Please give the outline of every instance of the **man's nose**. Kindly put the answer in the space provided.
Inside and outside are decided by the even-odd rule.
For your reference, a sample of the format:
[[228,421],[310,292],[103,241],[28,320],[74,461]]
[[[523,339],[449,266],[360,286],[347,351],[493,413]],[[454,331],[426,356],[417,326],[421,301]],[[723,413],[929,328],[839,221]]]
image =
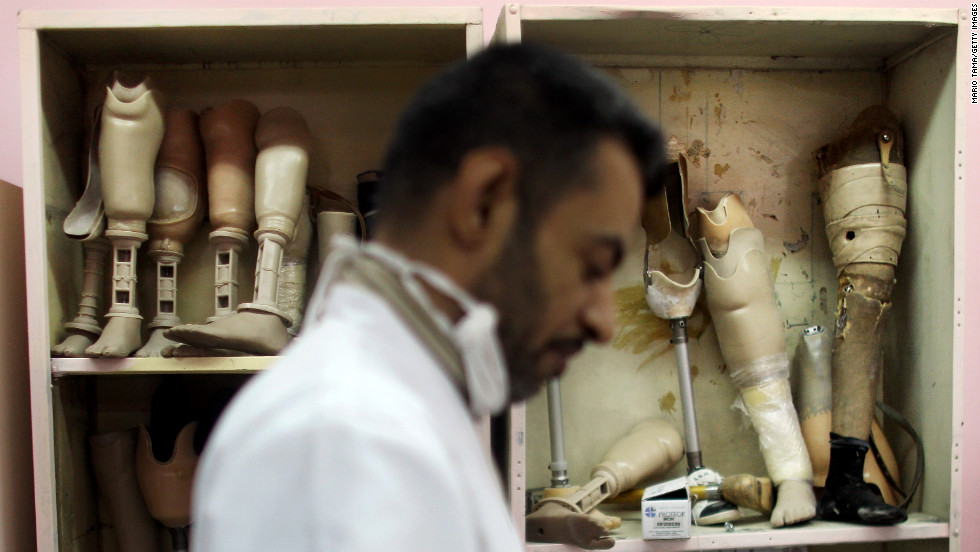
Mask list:
[[583,324],[589,338],[598,343],[607,343],[612,339],[615,329],[615,304],[612,286],[610,283],[597,286],[592,292],[582,311]]

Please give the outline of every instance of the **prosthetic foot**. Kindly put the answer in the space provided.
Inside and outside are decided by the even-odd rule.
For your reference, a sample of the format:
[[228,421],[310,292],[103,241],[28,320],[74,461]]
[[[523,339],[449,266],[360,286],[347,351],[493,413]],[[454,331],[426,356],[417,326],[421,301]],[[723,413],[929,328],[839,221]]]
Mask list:
[[123,431],[92,436],[90,440],[92,465],[99,491],[106,505],[118,550],[122,552],[152,552],[158,550],[155,525],[144,502],[137,479],[135,457],[137,438],[136,428]]
[[170,531],[172,539],[172,548],[174,552],[188,552],[186,529],[190,523],[192,484],[198,460],[198,453],[194,450],[193,443],[197,422],[193,422],[183,428],[177,436],[170,458],[159,459],[154,454],[150,435],[145,427],[141,427],[136,452],[136,471],[140,487],[150,514]]
[[[703,467],[702,463],[688,350],[687,320],[692,312],[702,287],[700,258],[690,238],[686,207],[687,161],[683,154],[678,154],[676,166],[669,167],[662,191],[648,202],[642,215],[642,222],[647,238],[644,276],[647,303],[655,315],[670,322],[673,336],[671,341],[675,353],[685,428],[685,444],[690,485],[721,483],[720,475]],[[739,513],[736,506],[723,500],[709,499],[695,503],[693,516],[696,524],[713,524],[738,519]]]
[[256,160],[256,193],[255,210],[259,227],[256,234],[259,244],[253,301],[240,305],[236,314],[217,320],[206,326],[188,325],[178,326],[167,331],[167,337],[197,347],[222,348],[262,355],[276,355],[288,342],[287,326],[292,322],[278,307],[279,274],[284,247],[293,239],[302,209],[311,140],[309,129],[300,113],[288,108],[277,108],[266,113],[259,122],[256,132],[256,143],[260,151]]
[[140,331],[141,318],[136,302],[136,251],[147,238],[146,222],[152,214],[154,199],[154,163],[164,133],[163,96],[153,88],[150,78],[138,79],[116,72],[109,86],[102,112],[99,151],[104,209],[108,222],[105,234],[113,246],[113,278],[111,304],[107,317],[108,321],[98,341],[85,350],[86,355],[106,357],[126,357],[141,345]]
[[822,517],[872,524],[898,523],[906,519],[905,513],[887,504],[862,481],[858,486],[854,477],[860,479],[864,453],[855,473],[834,473],[839,469],[850,469],[851,460],[835,461],[835,456],[855,455],[871,432],[875,398],[882,365],[882,335],[885,316],[889,306],[897,262],[906,228],[905,212],[907,193],[906,171],[903,162],[903,139],[899,123],[893,114],[882,106],[874,106],[862,111],[842,138],[821,148],[816,154],[820,176],[819,187],[825,215],[827,234],[839,280],[838,306],[832,360],[832,432],[849,440],[831,439],[831,460],[825,488],[819,507]]
[[184,246],[191,240],[203,221],[205,206],[204,163],[196,113],[182,109],[169,109],[167,115],[166,130],[156,162],[155,179],[155,197],[153,215],[147,224],[149,231],[148,255],[157,264],[157,314],[148,326],[151,332],[148,342],[134,354],[138,357],[160,357],[164,351],[172,348],[176,344],[163,336],[163,331],[181,323],[176,311],[177,301],[177,269],[184,255]]
[[[831,359],[832,337],[823,327],[813,326],[805,330],[797,350],[798,372],[800,376],[796,404],[800,419],[801,428],[814,471],[814,486],[820,488],[824,487],[830,463],[830,449],[829,436],[831,429]],[[864,481],[877,486],[885,502],[894,506],[899,505],[899,499],[873,455],[868,455],[863,470]],[[899,470],[895,456],[877,420],[872,420],[872,435],[885,467],[898,484]]]
[[562,493],[556,493],[541,500],[526,518],[528,540],[569,543],[588,548],[610,548],[613,543],[607,532],[618,525],[618,518],[586,516],[603,500],[630,489],[643,480],[664,473],[682,458],[682,448],[680,436],[672,424],[660,419],[649,419],[638,424],[624,437],[615,443],[606,454],[601,462],[592,469],[590,482],[566,496]]
[[699,243],[705,262],[705,282],[707,305],[715,327],[720,347],[744,406],[759,436],[760,446],[769,473],[778,490],[770,521],[775,528],[814,518],[816,501],[812,489],[812,470],[791,395],[789,383],[789,361],[786,352],[782,318],[775,300],[775,292],[761,232],[754,227],[738,196],[725,195],[714,210],[698,209],[702,236]]

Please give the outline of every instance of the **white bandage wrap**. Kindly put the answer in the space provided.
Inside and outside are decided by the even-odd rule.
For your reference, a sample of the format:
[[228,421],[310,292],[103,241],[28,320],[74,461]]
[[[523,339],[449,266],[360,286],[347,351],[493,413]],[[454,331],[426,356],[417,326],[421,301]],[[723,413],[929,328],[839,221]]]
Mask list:
[[884,166],[878,162],[847,167],[828,172],[819,182],[820,193],[824,206],[827,234],[835,265],[841,270],[847,265],[858,262],[882,263],[896,266],[906,232],[907,177],[905,166],[893,163]]
[[770,476],[776,486],[787,480],[813,481],[813,474],[811,464],[793,404],[788,379],[779,378],[755,387],[742,388],[736,406],[743,409],[748,415],[759,436],[760,447]]

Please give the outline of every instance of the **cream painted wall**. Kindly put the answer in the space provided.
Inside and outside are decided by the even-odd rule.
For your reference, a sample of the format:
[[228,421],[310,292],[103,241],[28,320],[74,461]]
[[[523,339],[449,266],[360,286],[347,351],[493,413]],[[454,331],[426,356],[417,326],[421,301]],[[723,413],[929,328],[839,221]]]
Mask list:
[[[0,349],[0,550],[30,550],[33,546],[33,515],[29,499],[30,487],[24,481],[29,477],[31,460],[27,393],[26,336],[24,332],[23,267],[19,211],[11,206],[21,198],[17,186],[22,186],[17,16],[18,10],[71,9],[157,9],[282,7],[445,6],[476,4],[484,9],[485,32],[489,37],[504,2],[490,0],[281,0],[0,0],[0,106],[0,178],[15,185],[0,184],[0,258],[4,258],[4,268],[0,274],[0,334],[4,337]],[[960,452],[964,473],[964,497],[962,505],[963,550],[973,549],[980,540],[980,500],[974,493],[980,486],[980,401],[968,401],[965,407],[963,432],[964,442]],[[963,323],[968,329],[965,354],[965,389],[980,391],[980,317],[980,255],[972,255],[967,260],[967,291],[963,301]],[[909,7],[953,7],[969,9],[969,2],[956,0],[859,0],[858,4],[866,6]],[[855,6],[854,0],[795,0],[776,2],[769,0],[709,0],[710,5],[778,4],[782,6]],[[532,0],[536,4],[686,5],[690,2],[626,0]],[[980,151],[980,106],[969,104],[967,112],[959,115],[969,120],[968,142],[976,160]],[[980,185],[967,186],[966,212],[980,211]],[[970,217],[966,231],[967,244],[980,243],[980,217]],[[965,182],[980,183],[980,162],[972,161],[966,169]],[[965,88],[957,94],[969,93]]]

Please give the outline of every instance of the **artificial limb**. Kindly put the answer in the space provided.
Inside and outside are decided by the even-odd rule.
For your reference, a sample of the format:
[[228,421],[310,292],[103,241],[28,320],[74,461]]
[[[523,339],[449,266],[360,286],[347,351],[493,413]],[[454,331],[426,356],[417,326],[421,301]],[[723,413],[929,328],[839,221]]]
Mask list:
[[[688,347],[687,321],[693,310],[702,287],[700,258],[688,233],[685,190],[687,175],[687,161],[683,154],[678,154],[678,162],[670,166],[661,191],[644,206],[642,221],[647,236],[644,275],[647,303],[656,316],[669,321],[673,336],[671,341],[675,353],[685,430],[685,446],[688,469],[688,485],[717,485],[723,481],[719,473],[703,466],[698,431]],[[695,501],[692,511],[693,521],[699,525],[718,524],[738,519],[740,515],[737,506],[719,498]]]
[[108,222],[105,232],[113,247],[113,267],[111,305],[107,315],[108,321],[99,339],[85,350],[85,354],[96,357],[126,357],[141,346],[141,317],[137,305],[136,280],[137,249],[147,239],[146,224],[154,211],[154,164],[164,133],[163,95],[154,88],[150,78],[136,79],[116,71],[109,84],[102,112],[99,145],[99,159],[104,209]]
[[882,339],[885,316],[890,306],[890,298],[895,281],[895,268],[906,232],[907,179],[903,159],[903,139],[898,119],[884,106],[873,106],[860,113],[843,137],[819,149],[816,154],[820,178],[819,185],[826,223],[826,230],[839,280],[837,315],[832,358],[832,426],[830,436],[830,461],[824,490],[818,505],[818,514],[824,519],[875,525],[892,525],[907,520],[907,514],[901,509],[886,503],[877,487],[866,484],[863,474],[882,363]]
[[169,329],[165,334],[168,338],[200,348],[221,348],[261,355],[275,355],[289,342],[287,329],[291,321],[278,307],[278,289],[283,250],[293,239],[301,214],[312,138],[306,122],[298,112],[290,108],[277,108],[263,114],[256,129],[256,145],[259,149],[255,172],[255,212],[259,228],[255,233],[259,246],[256,264],[254,293],[252,302],[240,304],[237,313],[216,320],[206,325],[186,324]]
[[165,351],[171,351],[176,344],[162,335],[166,329],[182,323],[177,314],[177,278],[178,266],[184,256],[184,247],[199,229],[204,217],[206,198],[203,152],[196,113],[190,110],[173,108],[167,111],[166,128],[157,158],[155,172],[155,196],[153,214],[147,223],[149,234],[148,255],[156,264],[156,315],[148,326],[151,333],[145,345],[135,352],[135,357],[161,357]]
[[[832,391],[831,380],[831,356],[833,336],[820,326],[812,326],[804,330],[797,349],[797,359],[799,379],[797,396],[795,402],[799,414],[801,430],[809,453],[814,474],[814,487],[824,488],[830,461],[830,444],[828,438],[831,428]],[[900,502],[895,490],[883,473],[883,469],[873,455],[867,455],[863,470],[863,477],[866,482],[877,486],[887,504],[896,505]],[[895,456],[877,420],[872,419],[872,436],[885,468],[898,485],[899,470]]]
[[137,479],[150,515],[168,529],[171,535],[172,547],[173,552],[188,552],[187,528],[190,524],[191,514],[191,496],[194,476],[198,462],[198,453],[194,448],[194,437],[198,422],[191,422],[178,433],[170,455],[160,459],[154,453],[154,446],[149,432],[145,426],[140,428],[135,460]]
[[110,244],[104,237],[105,217],[102,197],[98,147],[101,124],[101,105],[94,112],[88,151],[88,171],[85,188],[82,195],[63,223],[63,230],[68,237],[83,242],[83,276],[78,313],[73,320],[65,324],[66,338],[52,349],[52,355],[60,357],[83,357],[88,347],[95,343],[103,331],[98,318],[102,300],[103,268]]
[[158,550],[156,528],[142,496],[136,472],[136,456],[137,430],[133,428],[127,430],[90,436],[90,456],[98,490],[103,499],[119,552],[153,552]]
[[280,311],[284,313],[290,321],[287,331],[291,339],[297,336],[301,328],[306,301],[305,300],[309,254],[313,235],[313,227],[309,212],[309,197],[304,197],[298,223],[293,238],[283,251],[278,292],[278,304]]
[[754,227],[738,196],[727,194],[713,210],[698,209],[702,237],[698,242],[704,259],[705,282],[707,306],[716,330],[721,351],[741,400],[759,436],[760,447],[770,476],[777,489],[777,499],[770,518],[773,527],[795,524],[814,518],[816,501],[812,488],[813,473],[792,400],[789,382],[789,361],[786,350],[782,318],[775,300],[775,290],[761,232]]

